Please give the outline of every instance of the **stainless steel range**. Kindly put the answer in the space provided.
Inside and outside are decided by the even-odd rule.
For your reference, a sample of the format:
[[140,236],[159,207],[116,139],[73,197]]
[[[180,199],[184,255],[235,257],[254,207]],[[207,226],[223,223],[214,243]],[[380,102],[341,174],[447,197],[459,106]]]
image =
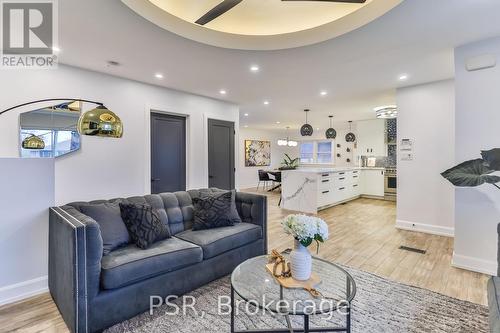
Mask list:
[[385,186],[384,190],[385,194],[385,198],[388,200],[396,200],[397,192],[397,169],[395,168],[386,168],[385,173]]

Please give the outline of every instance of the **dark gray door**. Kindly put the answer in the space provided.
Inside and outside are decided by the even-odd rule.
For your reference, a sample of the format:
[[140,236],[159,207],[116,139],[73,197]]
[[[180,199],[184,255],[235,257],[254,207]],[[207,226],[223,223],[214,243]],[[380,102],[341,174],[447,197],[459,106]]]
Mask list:
[[156,113],[151,113],[151,193],[158,193],[180,191],[186,190],[186,118]]
[[234,159],[235,136],[234,123],[224,121],[209,119],[208,122],[208,157],[209,187],[215,187],[229,190],[235,188],[235,157]]

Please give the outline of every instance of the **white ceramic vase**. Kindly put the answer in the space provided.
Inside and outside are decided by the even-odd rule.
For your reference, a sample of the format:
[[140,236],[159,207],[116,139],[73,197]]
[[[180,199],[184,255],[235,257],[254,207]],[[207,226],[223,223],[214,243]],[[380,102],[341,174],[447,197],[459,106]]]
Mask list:
[[310,279],[312,270],[312,257],[307,247],[303,246],[299,241],[295,240],[294,250],[291,251],[290,256],[291,269],[292,277],[296,280],[305,281]]

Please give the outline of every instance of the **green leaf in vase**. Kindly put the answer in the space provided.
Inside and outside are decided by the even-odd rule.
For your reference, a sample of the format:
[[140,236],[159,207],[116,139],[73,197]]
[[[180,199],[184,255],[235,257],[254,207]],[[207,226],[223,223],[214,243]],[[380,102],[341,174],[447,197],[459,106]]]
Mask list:
[[482,159],[477,159],[462,163],[442,173],[441,175],[452,183],[453,185],[461,187],[473,187],[481,185],[485,183],[494,184],[500,182],[500,177],[495,175],[491,175],[495,170],[490,169],[485,163]]
[[497,148],[486,151],[482,151],[481,154],[488,167],[492,170],[496,171],[500,171],[500,148]]

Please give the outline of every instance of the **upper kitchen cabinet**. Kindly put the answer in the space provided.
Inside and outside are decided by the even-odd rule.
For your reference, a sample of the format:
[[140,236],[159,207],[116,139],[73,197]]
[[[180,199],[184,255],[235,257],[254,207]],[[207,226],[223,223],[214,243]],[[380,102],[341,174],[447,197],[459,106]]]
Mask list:
[[357,143],[358,146],[357,151],[359,155],[366,156],[387,156],[386,141],[385,137],[386,133],[385,124],[385,119],[376,119],[374,120],[369,120],[361,121],[357,122],[357,130],[358,134]]

